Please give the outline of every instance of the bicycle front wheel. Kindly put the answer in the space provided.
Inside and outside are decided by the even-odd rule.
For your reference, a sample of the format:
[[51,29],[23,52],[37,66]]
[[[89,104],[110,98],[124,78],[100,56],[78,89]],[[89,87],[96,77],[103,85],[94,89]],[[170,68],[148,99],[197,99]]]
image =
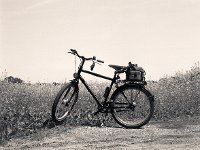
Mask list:
[[148,123],[151,118],[153,114],[154,107],[154,103],[153,96],[144,88],[140,86],[129,85],[125,85],[115,92],[112,98],[113,100],[111,107],[112,111],[112,115],[116,122],[122,126],[126,128],[139,128]]
[[57,124],[61,124],[70,114],[71,113],[74,106],[77,101],[78,97],[78,87],[76,83],[68,83],[67,85],[63,87],[57,95],[54,101],[52,108],[52,120]]

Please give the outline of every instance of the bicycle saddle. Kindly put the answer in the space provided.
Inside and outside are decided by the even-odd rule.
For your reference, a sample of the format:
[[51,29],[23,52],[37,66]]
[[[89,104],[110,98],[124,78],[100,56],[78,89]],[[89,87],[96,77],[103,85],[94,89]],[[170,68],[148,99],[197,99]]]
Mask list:
[[110,67],[116,70],[120,70],[126,68],[125,66],[113,65],[107,65]]

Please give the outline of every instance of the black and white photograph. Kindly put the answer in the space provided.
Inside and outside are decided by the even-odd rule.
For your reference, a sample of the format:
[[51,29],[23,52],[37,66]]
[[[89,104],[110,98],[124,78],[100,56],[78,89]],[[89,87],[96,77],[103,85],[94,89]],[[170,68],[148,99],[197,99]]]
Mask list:
[[200,0],[0,0],[0,149],[7,150],[118,150],[200,150]]

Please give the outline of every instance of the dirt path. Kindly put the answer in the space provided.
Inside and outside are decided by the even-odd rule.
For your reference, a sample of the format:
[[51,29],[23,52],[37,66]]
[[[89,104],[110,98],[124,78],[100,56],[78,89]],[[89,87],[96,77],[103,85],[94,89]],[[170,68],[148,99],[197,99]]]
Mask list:
[[71,149],[69,150],[78,149],[86,150],[93,149],[103,149],[108,150],[129,149],[131,150],[146,149],[150,150],[155,149],[165,149],[169,150],[173,149],[180,150],[184,149],[185,150],[189,149],[194,150],[200,149],[200,119],[198,118],[192,119],[178,120],[163,122],[151,122],[142,129],[126,129],[120,128],[100,127],[88,127],[88,126],[72,128],[70,130],[65,127],[57,127],[53,129],[49,129],[32,135],[23,139],[15,139],[11,141],[5,146],[0,148],[4,150],[11,149],[50,150],[56,149],[61,150]]

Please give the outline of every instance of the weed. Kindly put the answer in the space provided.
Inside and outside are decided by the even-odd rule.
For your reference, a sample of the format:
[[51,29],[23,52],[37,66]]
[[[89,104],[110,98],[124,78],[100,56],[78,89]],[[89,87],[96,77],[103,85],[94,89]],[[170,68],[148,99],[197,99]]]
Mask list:
[[[28,135],[34,133],[37,129],[41,129],[44,125],[46,123],[51,126],[51,122],[48,122],[50,118],[51,110],[52,105],[56,95],[63,85],[59,84],[58,85],[46,84],[28,84],[24,83],[20,84],[14,84],[3,81],[0,81],[0,127],[0,143],[10,138],[17,136]],[[154,119],[169,119],[177,117],[190,116],[200,115],[200,68],[198,64],[185,73],[178,73],[172,77],[166,77],[162,78],[157,82],[148,82],[147,90],[150,90],[155,97],[155,108]],[[102,115],[95,117],[91,115],[96,109],[96,104],[91,97],[83,87],[80,87],[79,99],[77,105],[75,105],[74,112],[66,121],[66,124],[74,126],[79,125],[85,125],[98,126],[101,124],[101,120],[105,119]],[[96,94],[99,98],[104,92],[105,84],[96,82],[92,84],[92,88]],[[111,116],[108,116],[105,121],[107,121],[112,127],[113,120]]]

